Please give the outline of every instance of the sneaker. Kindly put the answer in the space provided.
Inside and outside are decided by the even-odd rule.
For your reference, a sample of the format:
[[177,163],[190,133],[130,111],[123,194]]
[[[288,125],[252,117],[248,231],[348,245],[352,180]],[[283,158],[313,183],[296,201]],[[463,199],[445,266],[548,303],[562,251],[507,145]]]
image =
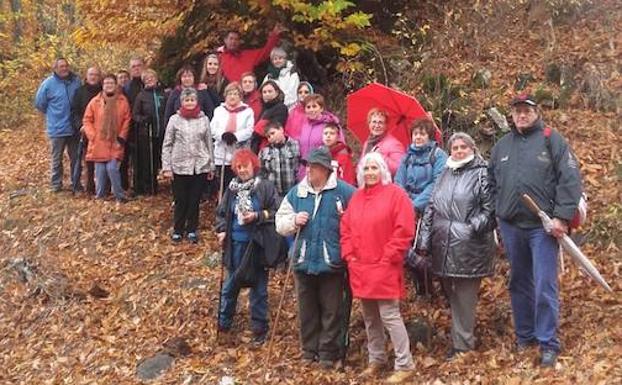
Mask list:
[[182,241],[182,235],[178,233],[173,233],[171,236],[171,240],[176,243],[178,243]]
[[385,380],[385,383],[390,384],[399,384],[407,382],[415,375],[415,371],[413,370],[397,370],[389,377]]
[[557,352],[553,350],[548,349],[541,352],[541,359],[540,366],[543,367],[554,367],[556,363],[558,354]]
[[370,362],[365,370],[364,370],[360,373],[360,377],[376,377],[379,373],[383,371],[385,365],[384,363],[376,362]]
[[199,238],[196,232],[189,232],[187,235],[187,239],[192,243],[194,244],[198,243]]

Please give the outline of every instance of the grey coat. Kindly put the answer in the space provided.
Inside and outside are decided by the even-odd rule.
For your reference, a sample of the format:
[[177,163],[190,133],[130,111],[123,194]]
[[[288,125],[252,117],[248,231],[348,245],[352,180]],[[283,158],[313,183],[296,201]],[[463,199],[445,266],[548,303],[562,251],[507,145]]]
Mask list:
[[432,269],[435,274],[444,277],[476,278],[491,275],[494,269],[495,246],[493,232],[495,224],[494,201],[488,182],[486,162],[477,155],[471,162],[456,170],[446,168],[438,179],[423,218],[417,247],[431,254]]
[[182,175],[189,175],[206,173],[215,170],[213,143],[210,128],[210,123],[208,117],[201,111],[197,119],[186,119],[177,114],[173,115],[170,119],[167,126],[162,147],[162,170],[167,171],[171,171],[175,174]]

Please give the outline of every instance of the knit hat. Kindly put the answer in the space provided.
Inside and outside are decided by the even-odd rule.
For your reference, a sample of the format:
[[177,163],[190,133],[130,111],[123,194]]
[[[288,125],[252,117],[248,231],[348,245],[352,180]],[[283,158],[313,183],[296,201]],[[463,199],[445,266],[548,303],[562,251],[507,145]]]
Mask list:
[[328,149],[324,146],[318,148],[311,151],[306,160],[306,164],[310,165],[311,164],[318,164],[324,167],[329,170],[333,169],[331,164],[332,158],[330,153]]
[[191,87],[187,88],[185,88],[181,91],[180,98],[182,101],[186,98],[191,97],[198,98],[198,93],[196,89]]

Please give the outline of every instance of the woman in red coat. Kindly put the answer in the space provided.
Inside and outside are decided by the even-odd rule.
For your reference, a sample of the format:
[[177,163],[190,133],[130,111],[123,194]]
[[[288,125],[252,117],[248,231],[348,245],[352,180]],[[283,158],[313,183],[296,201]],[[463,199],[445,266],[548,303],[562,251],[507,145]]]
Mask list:
[[343,259],[347,262],[348,271],[353,297],[360,299],[368,339],[369,367],[362,373],[367,376],[377,374],[387,362],[384,328],[388,330],[395,352],[394,374],[387,379],[387,383],[401,383],[411,378],[414,373],[414,367],[409,340],[399,309],[399,299],[405,295],[404,278],[404,256],[412,241],[415,231],[415,216],[412,204],[407,194],[399,187],[391,182],[390,172],[381,154],[372,152],[365,155],[359,164],[358,175],[358,183],[361,188],[355,192],[341,220],[341,243]]

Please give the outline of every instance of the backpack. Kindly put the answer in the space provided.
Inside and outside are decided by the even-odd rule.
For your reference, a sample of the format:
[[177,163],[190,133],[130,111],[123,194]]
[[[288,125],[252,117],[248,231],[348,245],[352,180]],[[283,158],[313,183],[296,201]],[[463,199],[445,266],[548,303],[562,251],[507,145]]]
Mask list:
[[[577,209],[573,217],[568,224],[569,229],[575,229],[579,227],[584,224],[587,218],[587,194],[583,191],[580,198]],[[543,132],[545,139],[547,150],[552,161],[554,171],[557,176],[557,168],[555,163],[553,160],[553,156],[551,140],[552,128],[548,126],[544,128]]]

